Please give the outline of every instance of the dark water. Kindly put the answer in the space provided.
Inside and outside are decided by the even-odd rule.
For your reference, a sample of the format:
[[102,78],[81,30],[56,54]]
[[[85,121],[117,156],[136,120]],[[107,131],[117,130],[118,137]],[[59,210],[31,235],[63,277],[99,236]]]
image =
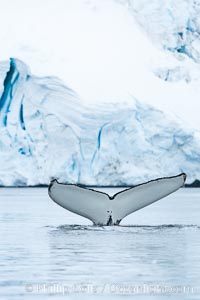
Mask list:
[[[58,206],[49,199],[45,188],[32,188],[22,189],[0,189],[0,204],[1,208],[0,221],[1,236],[0,251],[0,299],[94,299],[119,299],[123,298],[136,299],[200,299],[200,189],[183,189],[172,195],[152,205],[125,218],[120,226],[108,227],[101,227],[93,226],[90,221],[67,211]],[[115,193],[116,189],[109,192]]]

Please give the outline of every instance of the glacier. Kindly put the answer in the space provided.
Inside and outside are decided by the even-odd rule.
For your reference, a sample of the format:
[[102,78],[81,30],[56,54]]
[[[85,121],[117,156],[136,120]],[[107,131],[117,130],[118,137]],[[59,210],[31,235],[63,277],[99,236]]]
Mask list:
[[192,80],[199,80],[200,72],[199,68],[200,60],[200,21],[199,17],[200,11],[200,0],[166,0],[162,1],[158,0],[151,1],[145,0],[120,0],[117,2],[127,6],[130,12],[148,38],[153,44],[166,53],[170,54],[177,60],[173,67],[167,66],[160,68],[154,70],[155,75],[162,79],[162,80],[171,82],[184,81],[188,83]]
[[90,104],[83,104],[79,95],[58,78],[50,76],[42,77],[34,76],[27,65],[19,59],[13,58],[8,61],[0,62],[0,186],[23,186],[46,185],[53,177],[62,182],[104,186],[111,185],[132,185],[158,177],[169,176],[186,171],[188,177],[188,183],[200,178],[200,140],[198,132],[185,125],[181,119],[155,108],[132,97],[130,103]]
[[134,16],[138,23],[144,30],[149,38],[160,48],[172,52],[179,60],[183,60],[186,57],[191,58],[195,63],[200,63],[200,21],[199,17],[200,11],[200,0],[166,0],[162,1],[156,0],[152,1],[144,0],[121,0],[121,3],[126,4]]
[[[198,129],[200,125],[199,117],[200,71],[200,66],[198,62],[199,24],[198,1],[188,0],[165,0],[161,1],[157,0],[150,1],[144,0],[97,0],[57,1],[49,0],[47,5],[39,0],[38,5],[33,0],[28,4],[20,1],[21,5],[16,5],[15,10],[11,10],[9,3],[5,2],[1,12],[0,24],[5,30],[0,32],[1,44],[1,55],[0,60],[7,60],[11,57],[16,57],[24,61],[31,68],[32,72],[38,76],[54,75],[60,78],[69,86],[81,96],[81,102],[115,102],[126,101],[127,94],[155,106],[164,111],[172,111],[176,113],[187,122]],[[38,20],[37,25],[33,12],[37,6],[38,11],[37,16]],[[186,47],[188,54],[182,53],[177,49]],[[49,22],[49,18],[53,18],[54,22]]]
[[177,66],[173,68],[159,68],[155,70],[154,69],[154,74],[159,78],[165,81],[170,82],[174,82],[185,81],[183,82],[189,83],[191,82],[191,78],[190,74],[185,68],[180,66]]

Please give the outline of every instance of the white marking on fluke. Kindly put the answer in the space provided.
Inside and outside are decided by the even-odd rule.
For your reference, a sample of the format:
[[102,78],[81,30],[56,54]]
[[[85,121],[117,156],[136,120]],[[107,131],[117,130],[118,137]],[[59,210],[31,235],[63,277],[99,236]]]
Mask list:
[[184,185],[186,178],[186,174],[184,173],[171,177],[160,178],[140,184],[134,187],[126,189],[117,193],[112,197],[105,193],[99,191],[73,184],[61,184],[56,179],[52,180],[49,186],[48,193],[52,200],[64,208],[72,212],[87,218],[91,220],[96,225],[118,225],[124,217],[159,200],[164,197],[174,192]]

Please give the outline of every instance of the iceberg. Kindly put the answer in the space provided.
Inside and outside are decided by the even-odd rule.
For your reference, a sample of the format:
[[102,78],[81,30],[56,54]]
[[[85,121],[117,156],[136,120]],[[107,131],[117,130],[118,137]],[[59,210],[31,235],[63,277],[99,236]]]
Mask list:
[[1,151],[0,160],[0,186],[22,186],[47,185],[51,179],[56,178],[61,182],[66,183],[103,186],[114,185],[133,185],[159,177],[163,177],[185,172],[188,176],[188,183],[200,178],[200,140],[197,132],[185,125],[183,121],[175,117],[133,98],[131,103],[88,105],[84,105],[78,94],[56,77],[39,77],[33,75],[28,67],[23,61],[13,58],[8,62],[0,62],[0,147]]

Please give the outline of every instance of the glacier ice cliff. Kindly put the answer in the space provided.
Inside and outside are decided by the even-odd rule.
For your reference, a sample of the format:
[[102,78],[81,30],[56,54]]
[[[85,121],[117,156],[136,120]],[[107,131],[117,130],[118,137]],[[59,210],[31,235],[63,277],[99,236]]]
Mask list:
[[77,94],[56,77],[39,77],[32,75],[26,64],[17,59],[11,59],[10,62],[0,62],[0,185],[10,186],[48,184],[50,179],[56,178],[62,182],[78,183],[89,185],[132,185],[158,177],[173,175],[185,171],[188,175],[188,183],[200,177],[200,140],[198,134],[186,126],[182,121],[151,106],[133,99],[131,104],[83,105]]

